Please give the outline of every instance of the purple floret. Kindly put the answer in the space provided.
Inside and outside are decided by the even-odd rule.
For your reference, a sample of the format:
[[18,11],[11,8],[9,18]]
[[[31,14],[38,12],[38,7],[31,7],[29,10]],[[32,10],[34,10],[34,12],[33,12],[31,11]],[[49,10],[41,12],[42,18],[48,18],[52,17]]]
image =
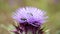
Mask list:
[[[48,17],[46,16],[46,12],[42,10],[39,9],[34,7],[23,7],[16,10],[16,12],[13,13],[12,18],[19,22],[19,26],[15,26],[17,31],[14,31],[15,32],[15,34],[18,33],[20,34],[25,31],[25,34],[27,34],[28,31],[32,31],[32,34],[36,34],[36,32],[38,32],[38,34],[43,34],[43,32],[42,29],[40,29],[42,24],[46,22],[46,20]],[[19,31],[19,32],[18,32]],[[20,33],[19,33],[20,32]]]

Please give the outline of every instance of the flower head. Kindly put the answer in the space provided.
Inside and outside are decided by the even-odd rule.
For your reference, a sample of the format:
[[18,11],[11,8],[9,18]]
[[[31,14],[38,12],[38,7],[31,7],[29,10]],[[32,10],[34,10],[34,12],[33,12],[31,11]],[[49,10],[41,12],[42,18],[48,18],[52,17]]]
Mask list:
[[12,18],[18,21],[20,25],[20,26],[17,27],[15,26],[17,31],[16,31],[17,32],[13,31],[16,33],[18,33],[17,30],[18,32],[19,30],[22,34],[23,31],[25,31],[25,34],[27,34],[27,31],[31,31],[30,30],[34,33],[32,34],[36,34],[37,30],[38,32],[38,33],[42,34],[43,31],[41,31],[43,30],[38,28],[41,27],[42,24],[45,23],[46,18],[47,20],[46,12],[37,8],[33,7],[23,7],[18,9],[17,10],[17,11],[13,13],[13,14]]
[[13,18],[14,19],[18,21],[20,23],[26,23],[29,22],[27,23],[37,27],[37,25],[40,25],[44,23],[46,18],[47,18],[46,14],[47,13],[42,10],[32,7],[24,7],[26,8],[22,8],[16,9],[18,10],[14,13]]

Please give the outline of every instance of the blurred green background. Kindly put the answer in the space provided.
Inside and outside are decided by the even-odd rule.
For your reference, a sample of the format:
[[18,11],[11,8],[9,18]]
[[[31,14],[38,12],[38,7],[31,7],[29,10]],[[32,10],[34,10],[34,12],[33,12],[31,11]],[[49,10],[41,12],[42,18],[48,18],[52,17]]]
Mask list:
[[13,24],[13,21],[11,17],[12,12],[16,10],[17,8],[21,7],[30,6],[39,8],[43,10],[47,11],[47,13],[49,17],[48,22],[44,24],[47,28],[48,30],[49,28],[50,32],[49,30],[50,34],[60,34],[60,0],[0,0],[0,34],[9,34],[9,32],[5,29],[1,27],[1,23],[2,24],[6,26],[10,25],[8,24]]

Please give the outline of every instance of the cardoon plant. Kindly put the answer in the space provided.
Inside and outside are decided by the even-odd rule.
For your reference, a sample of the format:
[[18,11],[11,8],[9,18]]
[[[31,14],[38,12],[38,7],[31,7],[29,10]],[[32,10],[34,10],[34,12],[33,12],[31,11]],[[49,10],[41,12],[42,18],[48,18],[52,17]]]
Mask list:
[[[30,34],[44,34],[43,27],[41,30],[41,25],[46,22],[47,16],[46,17],[46,12],[37,8],[33,7],[24,7],[17,9],[15,13],[14,11],[12,18],[16,20],[16,22],[17,20],[19,25],[17,26],[14,25],[16,29],[17,30],[12,31],[16,34],[28,34],[32,33]],[[30,32],[30,33],[29,33],[29,32]]]

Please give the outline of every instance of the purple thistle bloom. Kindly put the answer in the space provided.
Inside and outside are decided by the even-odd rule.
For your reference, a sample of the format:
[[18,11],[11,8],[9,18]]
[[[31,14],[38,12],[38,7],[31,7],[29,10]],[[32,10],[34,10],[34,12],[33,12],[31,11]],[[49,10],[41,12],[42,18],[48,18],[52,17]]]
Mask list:
[[28,31],[32,31],[32,34],[36,34],[37,30],[38,32],[38,34],[42,34],[43,30],[42,32],[42,29],[38,29],[40,28],[42,24],[46,22],[45,20],[47,19],[46,12],[45,12],[42,10],[32,7],[26,7],[24,8],[25,7],[21,8],[17,9],[18,10],[14,13],[13,14],[12,18],[18,21],[20,25],[21,26],[16,27],[18,26],[15,26],[18,32],[19,30],[21,34],[24,30],[25,32],[25,34],[27,34]]

